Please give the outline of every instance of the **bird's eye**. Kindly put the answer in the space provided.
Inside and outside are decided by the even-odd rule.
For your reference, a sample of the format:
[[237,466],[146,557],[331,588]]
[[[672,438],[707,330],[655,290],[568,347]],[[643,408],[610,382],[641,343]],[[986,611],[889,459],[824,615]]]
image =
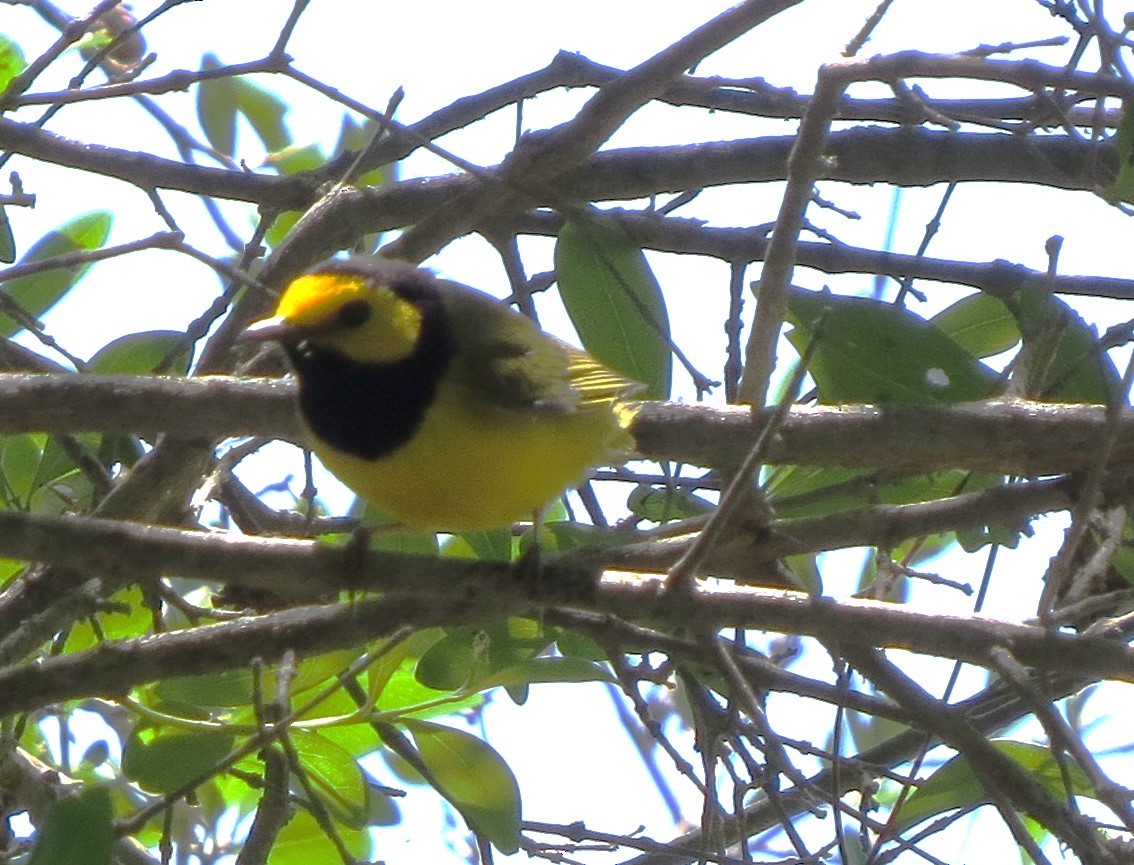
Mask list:
[[336,315],[336,320],[339,325],[348,328],[356,328],[362,325],[370,318],[372,311],[370,305],[363,300],[356,300],[345,303],[338,311]]

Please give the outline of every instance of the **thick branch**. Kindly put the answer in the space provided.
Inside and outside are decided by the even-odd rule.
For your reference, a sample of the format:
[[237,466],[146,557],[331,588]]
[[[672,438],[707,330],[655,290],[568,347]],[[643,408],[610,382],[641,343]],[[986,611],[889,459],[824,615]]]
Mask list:
[[56,657],[46,671],[42,663],[14,666],[0,672],[5,694],[0,697],[0,714],[19,713],[71,698],[97,695],[111,697],[126,693],[135,684],[181,675],[215,672],[247,665],[255,658],[277,658],[288,648],[307,654],[317,654],[333,648],[355,648],[406,625],[423,626],[474,620],[496,614],[501,604],[479,605],[466,600],[433,603],[398,594],[395,598],[321,607],[301,607],[274,614],[125,641],[104,643],[95,649]]
[[[1061,473],[1091,466],[1105,431],[1105,414],[1102,406],[1065,405],[1007,400],[942,406],[826,406],[793,408],[767,454],[768,464],[837,465],[847,467],[884,467],[895,470],[926,471],[948,468],[965,468],[1030,476]],[[632,428],[641,455],[703,465],[708,456],[726,465],[738,462],[751,446],[763,421],[764,412],[752,418],[746,408],[711,409],[682,404],[649,403],[638,413]],[[1134,459],[1134,440],[1126,439],[1126,428],[1134,436],[1134,412],[1122,414],[1123,434],[1112,458],[1116,464]]]
[[34,159],[120,179],[146,189],[173,189],[219,198],[254,202],[285,210],[304,208],[314,197],[316,185],[300,177],[282,178],[269,175],[192,165],[148,154],[71,140],[47,131],[35,125],[0,118],[0,149],[25,155]]
[[840,600],[751,587],[701,585],[693,597],[662,592],[662,578],[607,574],[596,587],[590,563],[570,556],[545,562],[542,581],[517,581],[510,564],[360,552],[310,541],[251,539],[77,517],[55,518],[0,511],[0,556],[44,559],[63,567],[82,567],[87,574],[164,573],[244,585],[316,585],[393,592],[382,600],[342,606],[299,608],[279,614],[126,642],[0,672],[0,714],[26,710],[50,701],[99,694],[114,694],[154,677],[221,670],[257,657],[275,657],[287,647],[312,653],[361,644],[405,625],[420,627],[515,615],[531,615],[543,605],[563,605],[635,619],[665,621],[703,628],[740,627],[813,636],[826,643],[893,647],[985,665],[994,646],[1009,645],[1020,662],[1050,671],[1134,682],[1134,649],[1115,639],[1071,634],[975,616],[944,616],[872,601]]
[[[704,560],[704,572],[767,584],[783,584],[767,576],[767,562],[793,555],[856,547],[891,548],[906,539],[947,532],[980,529],[987,526],[1022,527],[1034,516],[1072,508],[1077,498],[1078,483],[1068,478],[992,486],[979,492],[963,494],[930,501],[893,505],[877,505],[818,516],[772,520],[763,536],[741,535],[711,549]],[[697,535],[689,534],[611,548],[601,555],[604,566],[651,572],[666,572],[683,556]],[[1128,482],[1123,479],[1114,484],[1124,493]]]
[[[944,406],[840,406],[796,407],[790,412],[768,451],[768,463],[884,468],[911,472],[964,468],[1030,476],[1062,473],[1090,467],[1106,429],[1104,407],[1005,400]],[[90,376],[71,374],[0,374],[0,434],[92,431],[149,434],[170,430],[187,437],[266,436],[301,442],[302,432],[294,408],[294,384],[287,380],[214,377],[191,379],[132,376]],[[631,425],[638,451],[644,458],[673,460],[698,465],[735,464],[745,456],[761,427],[763,414],[754,419],[746,409],[645,402]],[[1123,413],[1112,463],[1134,462],[1134,410]]]
[[[1116,277],[1050,273],[1001,259],[984,262],[973,262],[897,253],[836,243],[800,241],[796,248],[796,265],[831,274],[861,273],[972,286],[999,297],[1032,287],[1068,295],[1134,299],[1134,280]],[[619,222],[635,240],[647,249],[683,254],[711,256],[727,262],[751,262],[764,260],[769,244],[767,227],[717,227],[705,225],[702,221],[644,212],[612,209],[604,212],[605,216]],[[534,211],[493,223],[501,231],[555,237],[563,224],[563,217],[548,211]]]
[[[951,180],[1024,183],[1091,191],[1112,176],[1115,163],[1113,148],[1060,135],[1037,135],[1023,138],[1007,134],[936,132],[922,128],[861,127],[829,135],[823,178],[859,184],[884,182],[902,186],[926,186]],[[574,200],[608,201],[644,198],[656,194],[728,184],[785,180],[787,157],[795,136],[769,136],[764,138],[668,147],[631,148],[603,151],[563,175],[556,184]],[[317,199],[317,188],[326,179],[319,173],[283,177],[190,165],[145,154],[66,139],[31,125],[0,118],[0,148],[44,161],[114,177],[146,189],[163,188],[285,209],[304,209]],[[450,175],[438,178],[412,179],[353,194],[350,211],[341,217],[355,219],[358,233],[391,229],[412,223],[472,189],[477,179]],[[533,203],[548,206],[557,195]]]
[[[470,123],[505,106],[555,88],[600,87],[625,74],[623,69],[606,66],[574,53],[560,52],[545,68],[453,104],[428,117],[432,125],[415,129],[424,137],[433,138]],[[761,78],[742,79],[685,75],[671,82],[655,99],[679,107],[698,107],[717,112],[730,112],[766,118],[801,119],[813,97],[789,87],[778,87]],[[1039,95],[997,99],[926,99],[926,104],[940,115],[962,122],[1001,124],[1021,120],[1034,125],[1058,125],[1068,115],[1074,124],[1089,127],[1100,121],[1100,113],[1071,103],[1095,98],[1091,93],[1067,94],[1061,104]],[[926,121],[926,110],[907,99],[858,99],[844,96],[838,103],[836,117],[841,120],[916,124]],[[1120,115],[1115,109],[1101,112],[1101,120],[1110,127],[1116,124]]]
[[[831,134],[824,149],[825,161],[821,179],[861,184],[888,183],[903,186],[924,186],[951,181],[1017,182],[1076,190],[1092,190],[1109,182],[1115,161],[1112,148],[1062,136],[1015,137],[1010,135],[941,133],[918,129],[861,128]],[[648,147],[604,151],[555,179],[547,193],[538,188],[516,197],[512,207],[487,211],[471,225],[535,207],[561,207],[564,201],[626,201],[714,186],[784,180],[793,135],[741,141],[658,148]],[[454,176],[391,184],[377,189],[343,189],[320,217],[319,235],[342,246],[361,233],[393,229],[418,222],[429,214],[476,197],[478,178]]]

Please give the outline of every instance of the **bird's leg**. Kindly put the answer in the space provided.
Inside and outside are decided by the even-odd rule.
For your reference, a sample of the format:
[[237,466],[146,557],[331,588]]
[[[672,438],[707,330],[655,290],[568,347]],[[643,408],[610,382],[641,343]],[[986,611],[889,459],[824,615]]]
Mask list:
[[[541,581],[541,548],[540,537],[543,527],[544,515],[542,511],[535,511],[533,515],[531,534],[531,539],[514,563],[514,572],[517,579],[538,589]],[[523,537],[520,544],[523,548]]]
[[365,567],[365,563],[370,549],[372,532],[370,527],[360,524],[352,531],[344,549],[344,583],[350,592],[353,600],[355,586],[359,583]]

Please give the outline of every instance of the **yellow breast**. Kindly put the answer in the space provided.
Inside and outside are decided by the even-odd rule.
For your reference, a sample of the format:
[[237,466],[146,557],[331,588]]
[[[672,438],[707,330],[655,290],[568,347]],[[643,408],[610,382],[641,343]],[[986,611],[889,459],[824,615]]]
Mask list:
[[470,406],[453,386],[444,384],[414,437],[393,453],[373,461],[348,454],[324,444],[314,449],[325,466],[358,494],[384,510],[407,528],[455,532],[494,528],[529,518],[569,487],[581,482],[590,468],[618,458],[631,444],[610,403],[587,404],[573,411],[515,411],[482,405]]

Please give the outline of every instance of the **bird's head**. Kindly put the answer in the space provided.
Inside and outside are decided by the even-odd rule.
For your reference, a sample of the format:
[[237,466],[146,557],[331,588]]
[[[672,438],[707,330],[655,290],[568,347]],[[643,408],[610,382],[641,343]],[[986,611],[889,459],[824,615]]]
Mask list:
[[362,363],[387,363],[400,360],[412,353],[420,338],[423,320],[422,289],[433,277],[427,272],[396,262],[381,262],[375,267],[372,260],[346,259],[327,262],[296,278],[284,290],[273,316],[253,324],[241,335],[244,341],[277,341],[290,350],[332,350]]

